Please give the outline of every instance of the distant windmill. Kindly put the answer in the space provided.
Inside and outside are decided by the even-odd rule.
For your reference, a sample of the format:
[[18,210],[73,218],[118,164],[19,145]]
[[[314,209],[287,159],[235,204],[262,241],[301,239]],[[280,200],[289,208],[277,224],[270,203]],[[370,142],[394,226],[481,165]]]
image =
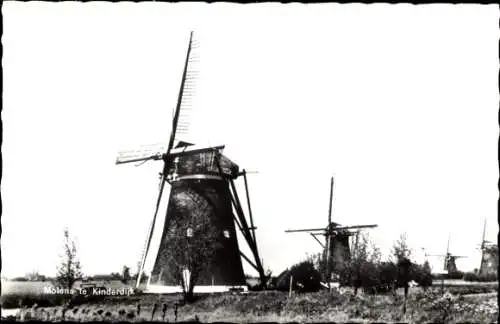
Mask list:
[[481,254],[481,261],[479,269],[479,274],[483,274],[487,272],[495,272],[498,267],[498,245],[495,245],[493,242],[485,240],[486,228],[486,218],[484,224],[482,238],[480,246]]
[[[329,207],[328,214],[328,222],[326,228],[298,229],[285,231],[286,233],[301,232],[307,232],[320,244],[323,249],[323,253],[324,271],[323,275],[326,281],[330,283],[332,273],[338,273],[351,258],[352,253],[349,247],[349,237],[355,235],[356,235],[356,240],[355,247],[357,244],[359,233],[359,229],[365,228],[373,228],[378,226],[376,225],[362,225],[342,226],[338,223],[331,221],[334,178],[331,178]],[[320,235],[325,237],[325,244],[318,238]],[[349,231],[353,229],[358,229],[357,231]]]
[[449,234],[448,239],[447,245],[446,254],[442,255],[434,254],[425,254],[425,256],[443,257],[444,258],[443,269],[445,271],[449,274],[452,273],[457,272],[456,259],[461,258],[466,258],[467,256],[452,255],[450,252],[450,240],[451,234]]
[[[191,34],[177,103],[173,117],[168,146],[156,148],[146,147],[141,150],[120,152],[115,164],[159,160],[164,161],[160,178],[160,186],[154,215],[148,234],[140,264],[137,285],[138,286],[147,260],[154,261],[149,276],[146,291],[159,293],[177,291],[180,287],[179,276],[189,283],[192,272],[188,263],[180,273],[174,263],[179,254],[169,244],[179,237],[186,238],[187,242],[202,242],[207,236],[200,228],[201,224],[206,228],[211,228],[219,243],[209,260],[202,260],[203,269],[197,277],[196,287],[205,292],[228,290],[234,288],[246,288],[241,258],[247,261],[259,274],[262,283],[266,282],[262,262],[258,252],[254,225],[251,211],[246,174],[245,170],[240,171],[238,166],[222,154],[223,146],[200,147],[182,140],[177,136],[187,131],[189,124],[188,116],[191,110],[195,81],[199,72],[195,69],[198,58],[191,51],[199,46]],[[249,225],[243,211],[236,189],[234,181],[239,175],[244,178],[250,221]],[[248,244],[254,261],[240,251],[236,235],[235,222]],[[161,236],[158,248],[153,251],[151,245],[154,229],[158,228]],[[164,223],[157,223],[158,217],[164,217]]]

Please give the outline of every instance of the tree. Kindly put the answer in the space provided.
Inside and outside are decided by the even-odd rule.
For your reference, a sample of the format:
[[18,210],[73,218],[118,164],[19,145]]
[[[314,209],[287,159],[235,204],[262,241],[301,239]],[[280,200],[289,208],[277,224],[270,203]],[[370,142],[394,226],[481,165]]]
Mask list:
[[81,279],[82,275],[80,262],[77,257],[76,251],[76,247],[74,241],[70,238],[69,233],[66,228],[64,231],[64,253],[61,257],[62,259],[57,271],[56,280],[58,284],[64,288],[71,289],[76,280]]
[[[144,270],[141,275],[140,283],[147,283],[149,278],[149,276]],[[138,273],[136,276],[136,281],[138,277]]]
[[127,266],[123,266],[122,275],[122,280],[121,280],[124,284],[128,283],[128,282],[131,278],[130,272],[130,268]]
[[322,253],[318,253],[312,254],[306,253],[306,256],[305,261],[307,261],[313,264],[314,268],[318,270],[319,271],[323,269],[324,268],[322,265],[323,262],[322,257]]
[[397,265],[398,272],[397,273],[397,285],[404,288],[405,298],[406,298],[408,292],[409,286],[410,276],[410,272],[412,265],[411,259],[412,252],[408,245],[406,233],[400,235],[399,239],[394,242],[392,249],[391,261]]
[[362,287],[368,291],[378,285],[379,277],[378,265],[380,262],[381,254],[379,248],[372,242],[367,234],[361,234],[356,245],[353,246],[351,259],[347,266],[343,270],[340,275],[341,284],[354,286],[356,295],[359,288]]
[[106,280],[120,280],[121,282],[122,278],[122,275],[120,273],[116,272],[111,272],[109,276],[109,279]]
[[366,283],[367,280],[363,280],[365,279],[369,256],[368,245],[368,237],[365,235],[361,235],[361,238],[353,249],[353,254],[351,258],[351,261],[348,267],[348,273],[351,285],[353,285],[355,290],[355,294],[357,294],[358,288],[362,286],[363,281]]
[[404,233],[400,235],[399,239],[394,242],[391,253],[390,260],[394,263],[396,264],[406,258],[406,259],[410,259],[412,252],[408,245],[407,241],[407,237],[406,233]]
[[428,261],[426,260],[421,268],[421,274],[418,279],[420,280],[416,282],[421,286],[422,286],[424,290],[428,289],[426,288],[432,285],[432,278],[431,269]]
[[28,281],[45,281],[45,276],[39,274],[39,272],[35,270],[34,270],[31,272],[26,274],[25,277]]
[[166,256],[166,262],[174,267],[172,275],[175,280],[180,283],[184,295],[184,299],[187,303],[193,300],[193,291],[197,281],[202,271],[210,268],[217,251],[222,247],[222,241],[224,238],[224,233],[217,228],[211,219],[214,213],[213,207],[200,195],[190,190],[187,190],[177,194],[175,201],[177,213],[170,221],[169,228],[165,242],[170,248],[171,253]]

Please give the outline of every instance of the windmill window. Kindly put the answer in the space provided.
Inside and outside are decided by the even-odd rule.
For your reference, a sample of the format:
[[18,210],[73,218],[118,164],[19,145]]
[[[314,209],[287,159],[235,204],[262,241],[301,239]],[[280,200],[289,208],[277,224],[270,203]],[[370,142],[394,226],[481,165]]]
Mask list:
[[213,168],[214,154],[212,151],[210,154],[209,160],[210,168]]
[[230,232],[228,230],[224,230],[223,233],[224,237],[229,238],[230,238]]

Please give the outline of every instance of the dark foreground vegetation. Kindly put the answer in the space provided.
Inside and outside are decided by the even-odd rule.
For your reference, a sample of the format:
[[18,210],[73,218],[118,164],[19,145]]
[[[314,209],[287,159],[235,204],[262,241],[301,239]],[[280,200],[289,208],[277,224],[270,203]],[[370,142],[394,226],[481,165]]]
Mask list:
[[183,304],[181,295],[136,295],[124,297],[106,297],[81,303],[77,301],[62,306],[44,307],[35,304],[30,307],[23,307],[14,319],[25,321],[34,319],[49,321],[59,320],[72,321],[122,321],[137,322],[155,320],[174,322],[190,321],[211,322],[223,321],[228,322],[344,322],[348,321],[389,322],[409,322],[413,323],[430,322],[495,322],[498,316],[497,293],[470,296],[457,290],[452,293],[447,291],[443,293],[437,287],[425,290],[417,288],[410,290],[406,303],[406,312],[403,311],[405,303],[403,293],[371,295],[360,293],[356,295],[349,289],[329,292],[324,290],[316,293],[294,293],[289,297],[288,293],[275,291],[252,292],[244,294],[217,294],[198,296],[193,303]]

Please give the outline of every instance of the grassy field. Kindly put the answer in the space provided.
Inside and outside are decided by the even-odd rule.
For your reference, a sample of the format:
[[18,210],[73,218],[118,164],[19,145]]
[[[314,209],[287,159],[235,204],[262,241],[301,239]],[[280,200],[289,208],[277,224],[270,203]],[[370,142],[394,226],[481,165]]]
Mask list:
[[[434,322],[474,322],[489,323],[496,322],[498,317],[497,291],[498,283],[488,285],[468,286],[455,285],[445,288],[444,295],[438,285],[425,292],[418,288],[412,289],[406,304],[406,313],[403,315],[404,299],[400,291],[395,296],[391,294],[370,296],[361,293],[355,297],[349,289],[343,292],[323,292],[303,294],[293,294],[290,299],[287,293],[273,291],[261,292],[252,292],[245,294],[214,294],[201,296],[192,304],[182,305],[180,295],[152,295],[108,296],[77,301],[74,305],[61,306],[25,305],[19,311],[16,318],[21,321],[35,319],[41,320],[98,321],[122,321],[137,322],[155,320],[153,321],[247,322],[407,322],[411,323]],[[177,315],[175,314],[176,304],[180,304],[177,308]],[[162,307],[166,307],[165,314]]]
[[16,293],[23,294],[42,294],[44,290],[44,287],[53,287],[52,283],[48,281],[44,282],[40,281],[28,281],[24,282],[12,281],[2,281],[2,295],[7,294],[12,294]]

